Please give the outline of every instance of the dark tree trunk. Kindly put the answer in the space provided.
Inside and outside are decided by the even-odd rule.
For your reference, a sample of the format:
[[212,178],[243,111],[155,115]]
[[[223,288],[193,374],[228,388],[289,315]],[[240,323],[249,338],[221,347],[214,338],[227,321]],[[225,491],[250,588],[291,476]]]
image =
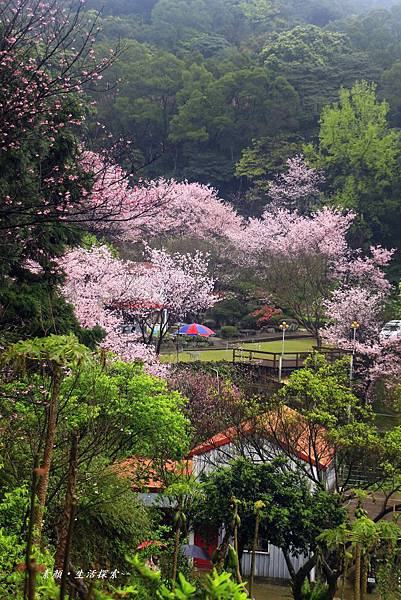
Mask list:
[[292,583],[292,591],[294,600],[303,600],[302,590],[302,586],[305,579],[309,574],[311,570],[316,564],[316,555],[311,556],[301,568],[296,572],[293,567],[288,551],[283,550],[284,557],[291,577]]
[[43,521],[43,515],[45,506],[48,487],[51,463],[52,463],[53,449],[55,441],[57,422],[57,413],[58,403],[61,381],[61,370],[57,367],[53,370],[52,381],[52,385],[48,412],[47,427],[42,465],[40,471],[40,477],[37,490],[37,500],[33,522],[35,530],[35,535],[34,540],[36,544],[40,544]]
[[58,533],[58,541],[55,558],[55,567],[60,570],[63,569],[64,559],[66,552],[67,540],[70,527],[72,512],[75,498],[77,473],[78,451],[78,447],[79,435],[76,433],[72,433],[69,459],[69,467],[68,472],[66,493],[62,518]]
[[36,562],[34,558],[30,558],[29,560],[28,569],[28,600],[35,600],[36,578],[36,573],[37,567]]
[[252,599],[252,594],[255,574],[256,560],[256,552],[259,534],[259,528],[260,516],[258,512],[256,515],[254,537],[252,546],[251,567],[249,585],[248,587],[249,595]]
[[228,528],[225,532],[224,537],[220,545],[216,550],[215,554],[216,558],[214,565],[218,573],[222,572],[224,568],[224,565],[228,550],[230,537],[230,532]]
[[340,576],[343,569],[342,561],[342,557],[337,553],[335,552],[326,557],[326,560],[323,560],[321,567],[327,583],[328,589],[328,598],[331,600],[335,597],[337,590],[338,584],[338,580]]
[[337,589],[337,585],[338,579],[337,575],[334,574],[329,576],[326,575],[326,578],[328,586],[328,599],[333,600],[336,595]]
[[162,341],[163,339],[161,335],[159,334],[157,341],[156,350],[156,354],[159,355],[160,353]]

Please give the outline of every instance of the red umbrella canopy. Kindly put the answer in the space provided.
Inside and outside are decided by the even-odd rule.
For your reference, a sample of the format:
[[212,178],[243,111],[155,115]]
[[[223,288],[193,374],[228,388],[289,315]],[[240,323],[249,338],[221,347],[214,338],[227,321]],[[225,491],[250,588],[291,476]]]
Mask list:
[[201,336],[208,337],[215,334],[215,332],[209,328],[203,325],[195,323],[185,325],[178,330],[177,334],[180,335]]
[[158,540],[145,540],[137,546],[137,550],[141,550],[153,545],[155,546],[162,547],[166,546],[166,544]]

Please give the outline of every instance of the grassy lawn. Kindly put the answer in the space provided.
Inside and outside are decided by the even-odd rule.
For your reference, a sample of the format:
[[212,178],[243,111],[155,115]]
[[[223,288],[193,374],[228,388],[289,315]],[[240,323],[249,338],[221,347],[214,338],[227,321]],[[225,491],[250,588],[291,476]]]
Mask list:
[[[194,360],[209,361],[232,361],[232,349],[225,350],[221,350],[201,350],[186,352],[180,352],[179,357],[179,362],[193,362]],[[316,340],[312,337],[307,339],[290,339],[285,342],[285,352],[303,352],[311,350],[312,346],[316,344]],[[282,346],[282,341],[268,341],[270,342],[252,343],[242,343],[241,347],[245,349],[251,349],[272,352],[281,352]],[[175,353],[160,355],[161,362],[176,362],[176,357]]]

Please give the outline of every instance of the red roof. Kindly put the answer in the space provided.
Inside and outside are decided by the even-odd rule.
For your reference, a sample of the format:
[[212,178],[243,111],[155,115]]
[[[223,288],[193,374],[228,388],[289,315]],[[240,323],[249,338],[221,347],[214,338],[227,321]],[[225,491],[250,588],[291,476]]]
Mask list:
[[160,476],[162,471],[179,475],[186,475],[188,476],[192,474],[192,460],[189,459],[182,462],[174,461],[167,461],[160,470],[154,466],[152,459],[140,457],[132,457],[121,462],[114,466],[115,471],[121,476],[129,478],[133,480],[133,488],[137,491],[145,487],[148,492],[160,492],[165,486],[165,482],[162,481]]
[[[273,437],[272,434],[269,436],[269,430],[272,431],[271,426],[271,420],[266,418],[272,413],[266,413],[260,416],[254,421],[247,421],[241,424],[239,428],[233,427],[229,428],[225,431],[217,434],[205,442],[197,446],[190,451],[189,457],[202,455],[220,447],[230,444],[239,434],[252,433],[259,426],[266,431],[267,437]],[[319,467],[325,470],[331,463],[333,459],[333,450],[326,440],[324,433],[324,428],[321,428],[316,443],[319,447]],[[297,451],[297,457],[306,462],[316,465],[316,459],[310,455],[309,435],[306,427],[298,436],[296,441]],[[287,418],[287,425],[291,420],[295,419],[298,426],[302,424],[301,416],[294,410],[286,407],[284,412]],[[276,445],[285,447],[285,440],[280,441],[275,438]],[[275,424],[277,425],[278,419]]]

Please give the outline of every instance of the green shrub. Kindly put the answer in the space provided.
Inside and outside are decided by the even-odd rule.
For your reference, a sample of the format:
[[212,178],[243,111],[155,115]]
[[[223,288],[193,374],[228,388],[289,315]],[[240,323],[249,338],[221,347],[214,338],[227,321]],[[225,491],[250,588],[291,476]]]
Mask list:
[[220,331],[220,333],[221,337],[225,339],[229,338],[233,338],[238,336],[238,332],[237,327],[228,325],[227,326],[223,326]]
[[301,594],[303,600],[329,600],[330,596],[328,586],[321,582],[311,584],[306,577],[302,585]]
[[139,558],[135,557],[130,561],[134,571],[134,587],[138,589],[138,575],[145,585],[141,590],[141,600],[152,600],[156,598],[160,600],[205,600],[249,600],[244,584],[237,584],[232,578],[231,574],[224,572],[219,574],[215,571],[198,581],[190,582],[180,572],[174,591],[170,582],[163,582],[159,573],[150,570],[137,559]]

